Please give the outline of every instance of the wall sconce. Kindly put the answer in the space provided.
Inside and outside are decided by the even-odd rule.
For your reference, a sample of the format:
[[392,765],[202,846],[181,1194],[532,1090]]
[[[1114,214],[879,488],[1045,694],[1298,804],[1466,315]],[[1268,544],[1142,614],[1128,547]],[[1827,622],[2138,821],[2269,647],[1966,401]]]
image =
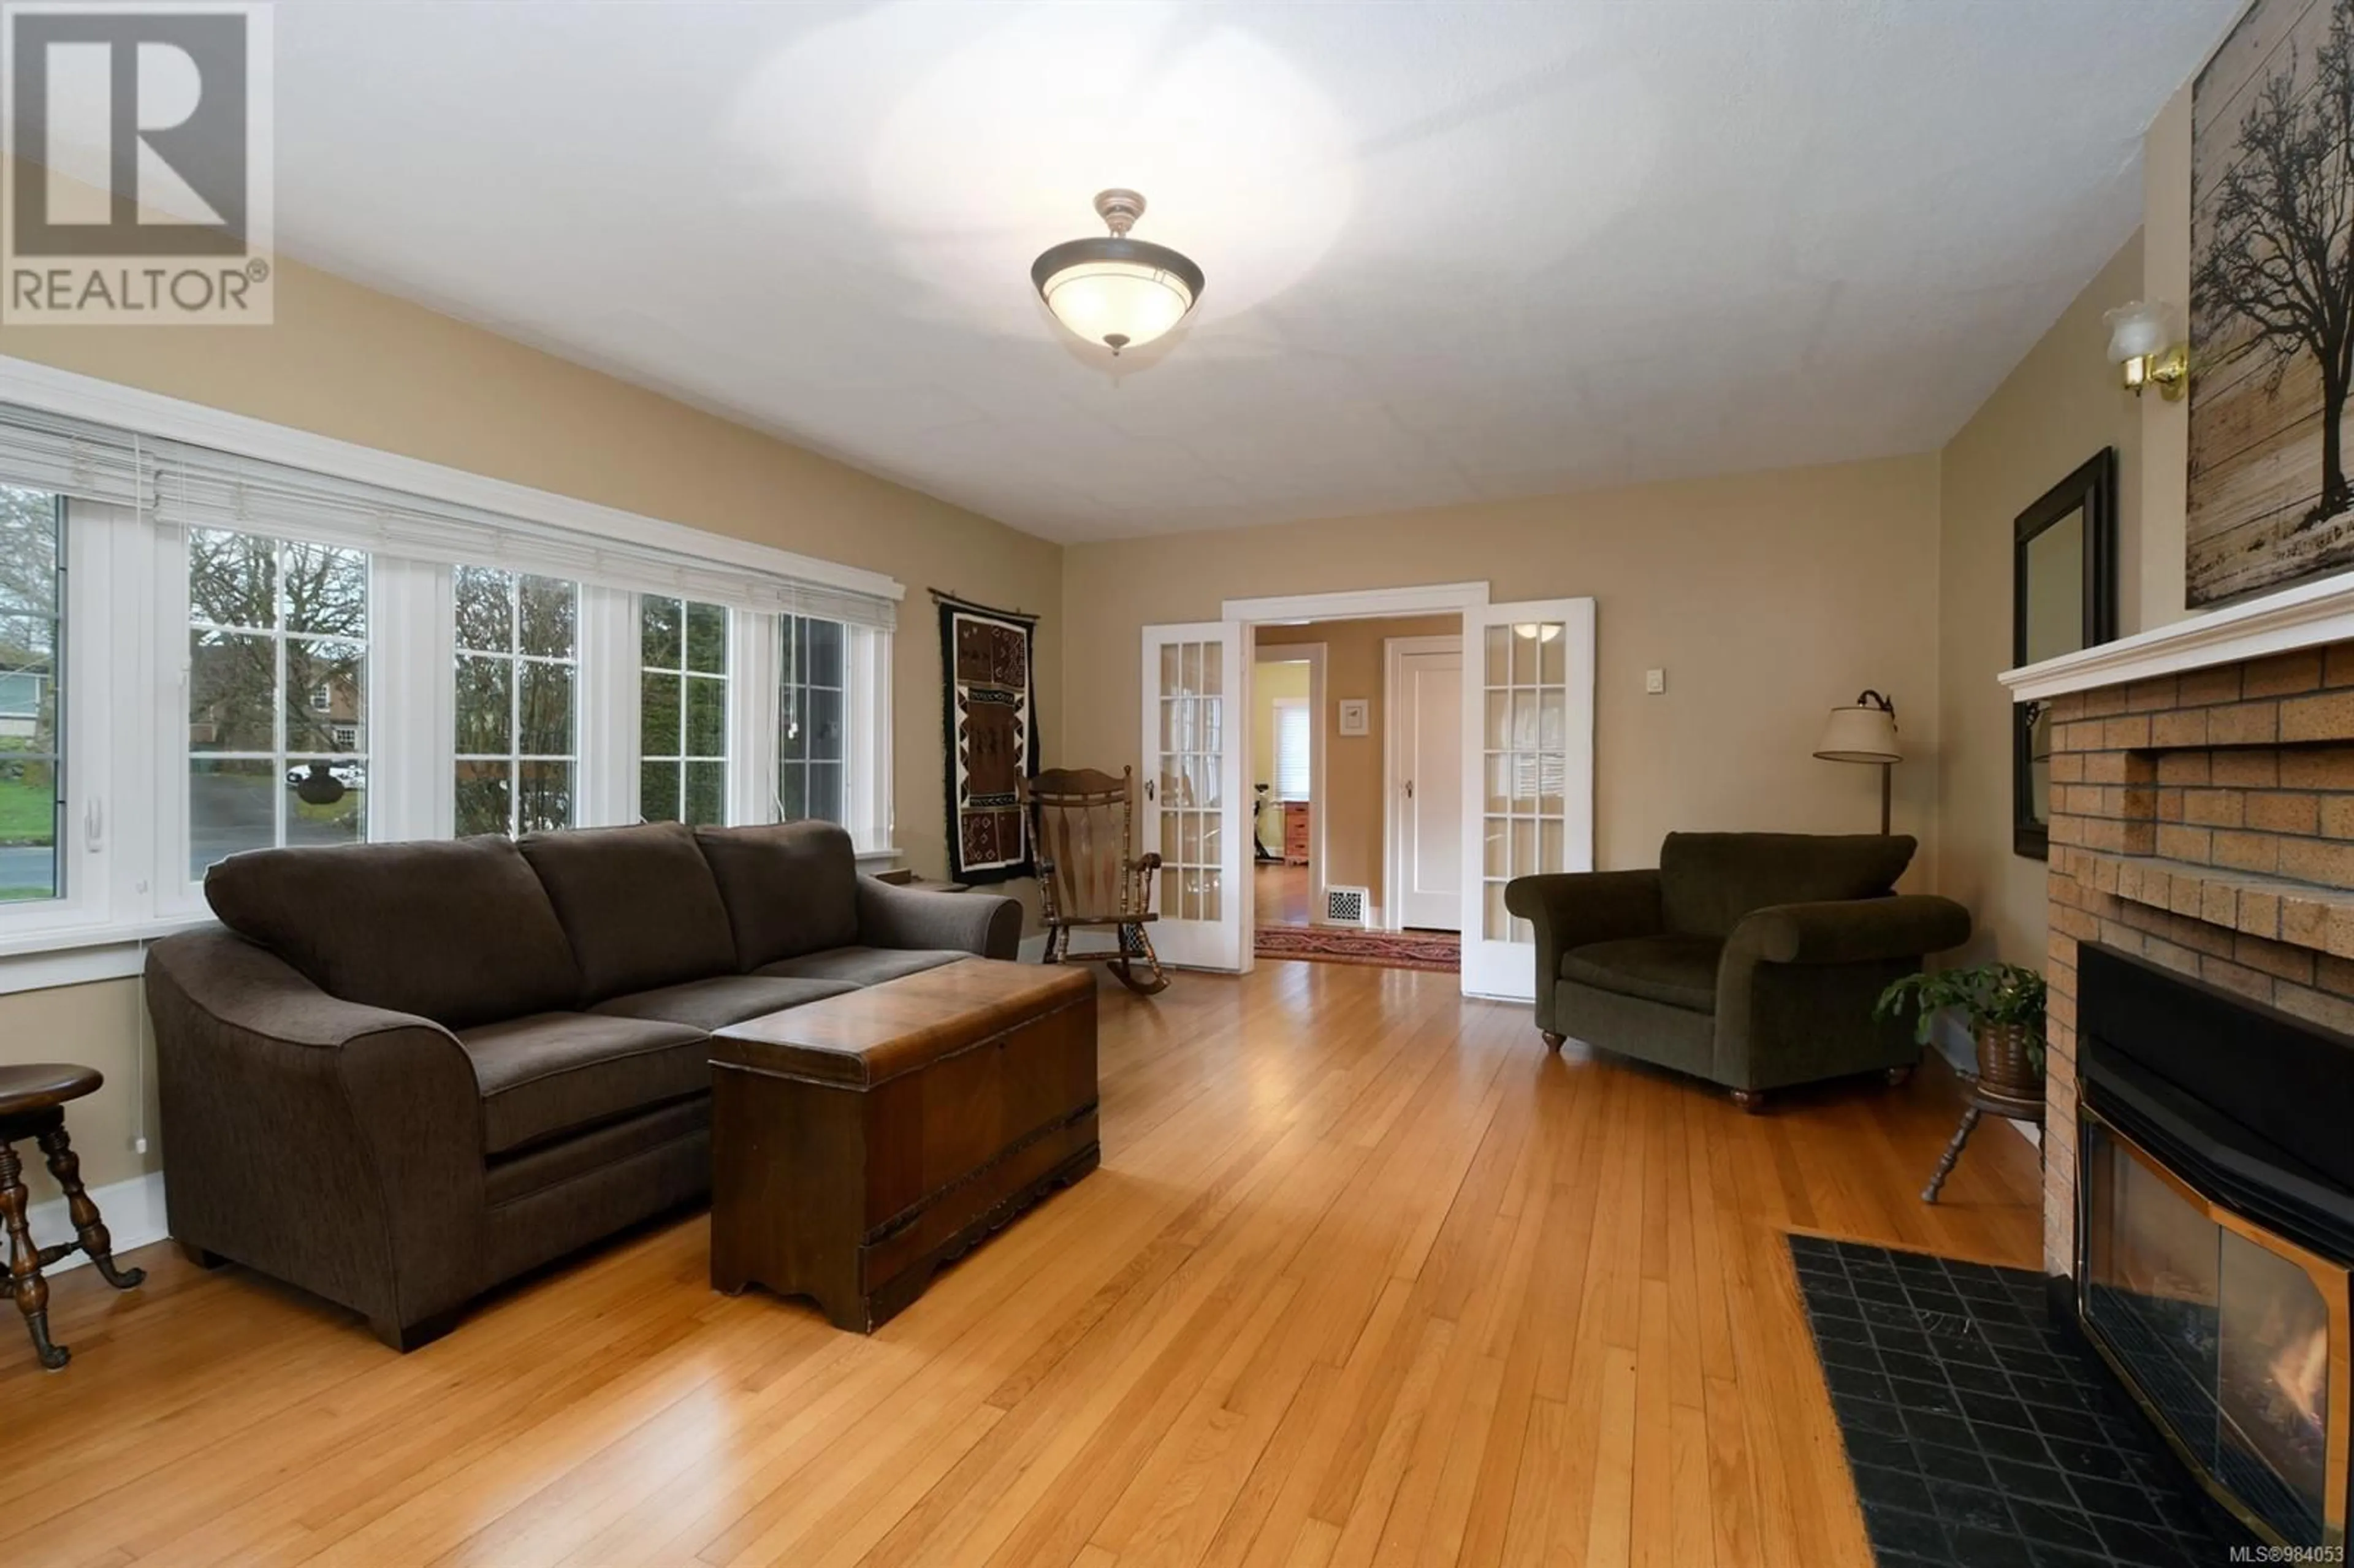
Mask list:
[[2151,382],[2158,384],[2166,400],[2180,400],[2187,387],[2189,352],[2187,343],[2173,337],[2168,309],[2162,302],[2136,301],[2105,313],[2105,319],[2111,330],[2107,358],[2121,367],[2123,387],[2138,397]]

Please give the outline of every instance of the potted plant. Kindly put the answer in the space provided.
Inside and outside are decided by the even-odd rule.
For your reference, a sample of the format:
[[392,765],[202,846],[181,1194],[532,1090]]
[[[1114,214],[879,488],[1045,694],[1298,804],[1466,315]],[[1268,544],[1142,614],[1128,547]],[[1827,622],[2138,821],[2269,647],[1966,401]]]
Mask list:
[[1883,991],[1874,1009],[1875,1017],[1884,1021],[1910,1008],[1916,1013],[1915,1040],[1926,1045],[1936,1013],[1956,1009],[1968,1022],[1975,1042],[1981,1097],[2031,1109],[2042,1102],[2045,1057],[2044,1026],[2046,982],[2039,971],[2011,963],[1990,962],[1968,968],[1916,973],[1896,980]]

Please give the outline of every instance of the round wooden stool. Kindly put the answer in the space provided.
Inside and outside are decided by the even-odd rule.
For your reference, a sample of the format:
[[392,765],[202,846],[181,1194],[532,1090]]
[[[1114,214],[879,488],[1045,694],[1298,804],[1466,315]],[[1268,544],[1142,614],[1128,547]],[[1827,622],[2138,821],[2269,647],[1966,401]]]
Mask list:
[[[43,1367],[54,1370],[67,1364],[70,1351],[50,1341],[47,1321],[48,1286],[41,1271],[79,1249],[86,1254],[103,1278],[117,1289],[129,1289],[143,1282],[143,1269],[118,1270],[111,1255],[111,1238],[97,1206],[85,1192],[65,1128],[63,1104],[98,1090],[104,1079],[96,1070],[74,1065],[37,1064],[0,1067],[0,1215],[9,1240],[9,1287]],[[27,1223],[27,1194],[15,1142],[34,1139],[66,1200],[77,1239],[45,1248],[35,1246]]]

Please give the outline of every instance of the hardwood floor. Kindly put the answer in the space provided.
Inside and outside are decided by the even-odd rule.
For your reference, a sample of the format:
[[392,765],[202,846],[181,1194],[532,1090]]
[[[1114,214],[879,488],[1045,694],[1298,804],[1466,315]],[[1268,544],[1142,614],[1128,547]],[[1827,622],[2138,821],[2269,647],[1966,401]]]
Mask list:
[[1869,1568],[1870,1559],[1780,1235],[1793,1227],[2026,1266],[2038,1256],[2033,1150],[2001,1128],[1977,1138],[1937,1209],[1914,1197],[1951,1128],[1957,1097],[1946,1073],[1798,1095],[1758,1118],[1699,1085],[1610,1060],[1543,1052],[1524,1010],[1458,1000],[1451,975],[1287,963],[1238,980],[1187,975],[1150,1002],[1104,989],[1104,1168],[995,1237],[873,1339],[832,1331],[807,1304],[710,1293],[702,1214],[618,1244],[506,1295],[409,1357],[383,1350],[355,1319],[234,1268],[206,1276],[159,1246],[136,1254],[151,1282],[119,1297],[80,1269],[57,1278],[52,1318],[74,1363],[44,1375],[12,1322],[0,1334],[0,1559],[34,1563],[1023,1565],[1667,1563],[1679,1568]]
[[1253,872],[1256,884],[1257,922],[1262,926],[1306,926],[1310,924],[1311,888],[1309,866],[1275,863],[1257,863]]

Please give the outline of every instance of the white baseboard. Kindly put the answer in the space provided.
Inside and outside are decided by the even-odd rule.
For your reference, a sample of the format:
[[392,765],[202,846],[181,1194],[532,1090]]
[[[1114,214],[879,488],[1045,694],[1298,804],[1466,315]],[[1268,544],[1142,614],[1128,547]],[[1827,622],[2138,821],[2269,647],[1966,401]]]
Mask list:
[[[163,1174],[158,1171],[90,1190],[90,1194],[101,1210],[115,1254],[119,1255],[167,1238]],[[61,1197],[31,1206],[27,1219],[36,1245],[45,1246],[72,1241],[74,1234],[66,1202]],[[78,1250],[46,1271],[51,1274],[85,1265],[88,1257]]]

